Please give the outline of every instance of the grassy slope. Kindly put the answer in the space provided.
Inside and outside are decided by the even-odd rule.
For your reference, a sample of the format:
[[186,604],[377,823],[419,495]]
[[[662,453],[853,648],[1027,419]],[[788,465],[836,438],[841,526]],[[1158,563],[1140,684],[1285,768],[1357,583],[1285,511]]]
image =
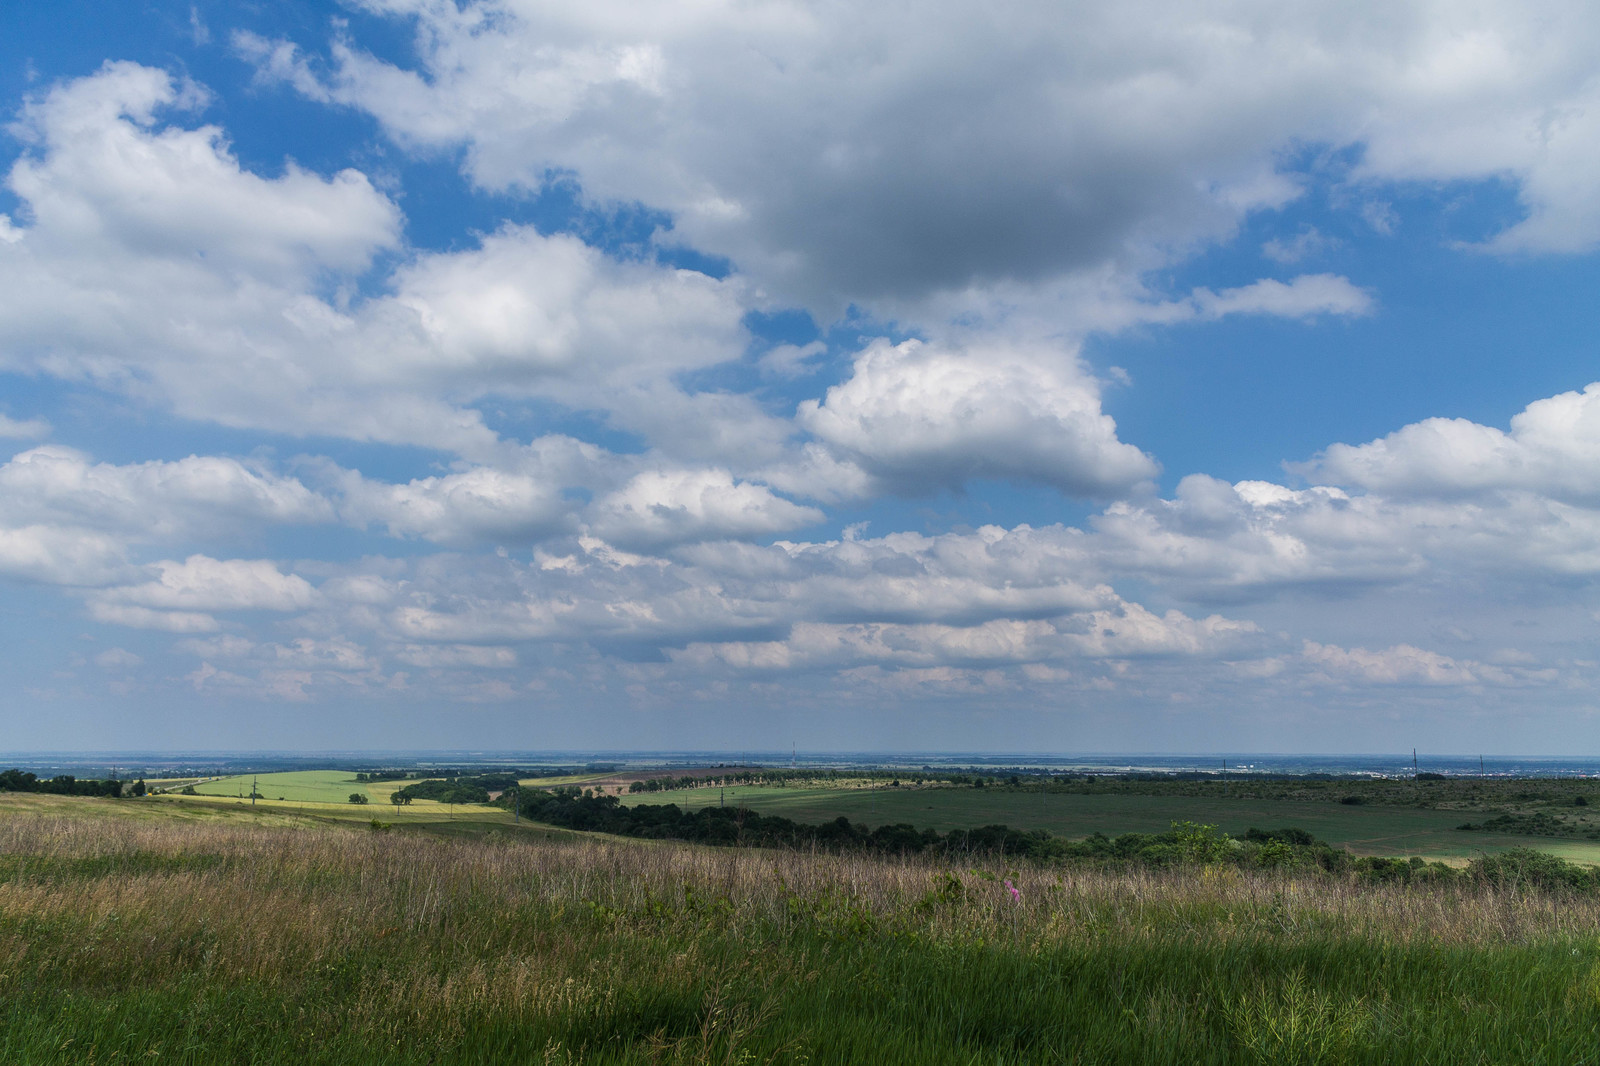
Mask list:
[[994,869],[1019,883],[1018,904],[997,882],[916,862],[590,841],[463,840],[336,826],[288,828],[261,823],[291,816],[223,806],[0,796],[0,1062],[333,1063],[804,1063],[1579,1062],[1600,1043],[1600,900],[1373,887],[1225,871],[1124,874]]
[[[872,825],[900,823],[942,830],[1004,824],[1027,829],[1042,828],[1063,837],[1165,831],[1175,819],[1215,824],[1228,833],[1241,833],[1250,828],[1298,827],[1361,855],[1422,855],[1432,858],[1463,859],[1479,852],[1531,845],[1576,861],[1600,862],[1600,845],[1585,841],[1540,839],[1506,834],[1463,833],[1454,828],[1467,819],[1461,811],[1395,806],[1350,806],[1328,801],[1246,797],[1118,794],[1041,794],[1001,789],[939,788],[800,788],[744,786],[726,789],[726,802],[804,822],[820,823],[841,816]],[[627,795],[628,803],[674,803],[691,810],[723,801],[716,787]]]

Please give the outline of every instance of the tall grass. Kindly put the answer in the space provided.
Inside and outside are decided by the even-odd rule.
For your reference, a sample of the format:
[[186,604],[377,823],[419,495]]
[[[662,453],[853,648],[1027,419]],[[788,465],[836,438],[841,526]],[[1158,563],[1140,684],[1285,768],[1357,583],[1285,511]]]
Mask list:
[[0,1062],[523,1063],[1512,1062],[1592,1060],[1600,1046],[1600,902],[1589,896],[1503,891],[1475,885],[1405,886],[1218,868],[1132,872],[1029,868],[595,840],[456,839],[332,827],[298,829],[26,814],[0,820]]

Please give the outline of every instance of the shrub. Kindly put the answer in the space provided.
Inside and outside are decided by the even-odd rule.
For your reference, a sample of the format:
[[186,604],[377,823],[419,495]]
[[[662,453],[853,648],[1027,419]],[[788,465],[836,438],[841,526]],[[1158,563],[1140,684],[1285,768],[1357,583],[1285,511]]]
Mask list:
[[1468,866],[1468,876],[1498,888],[1584,891],[1593,891],[1600,887],[1600,870],[1571,863],[1558,857],[1527,848],[1512,848],[1502,853],[1476,859]]

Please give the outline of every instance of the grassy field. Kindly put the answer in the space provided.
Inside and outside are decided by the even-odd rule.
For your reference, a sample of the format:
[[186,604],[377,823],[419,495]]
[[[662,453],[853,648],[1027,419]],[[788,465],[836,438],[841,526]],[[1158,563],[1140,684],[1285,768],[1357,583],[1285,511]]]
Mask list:
[[[194,785],[196,796],[166,795],[154,798],[166,802],[192,802],[199,800],[249,806],[252,783],[261,796],[254,805],[259,809],[290,809],[331,819],[365,821],[376,819],[402,824],[447,822],[513,824],[513,816],[505,809],[477,804],[447,804],[419,798],[401,807],[389,802],[392,794],[412,781],[361,782],[349,771],[298,771],[217,778]],[[349,798],[352,793],[367,796],[367,804],[351,804]]]
[[[1075,793],[986,788],[861,786],[857,785],[807,787],[739,786],[624,795],[625,802],[674,803],[690,810],[723,802],[814,824],[842,817],[869,825],[904,823],[941,830],[1003,824],[1075,838],[1095,833],[1162,832],[1176,819],[1211,824],[1237,835],[1250,828],[1298,827],[1358,855],[1418,856],[1460,863],[1478,853],[1530,845],[1577,862],[1600,863],[1600,842],[1487,832],[1464,833],[1455,827],[1476,816],[1466,806],[1414,806],[1395,801],[1345,806],[1329,792],[1290,790],[1286,796],[1246,791],[1232,795],[1216,787],[1150,794],[1128,791]],[[478,805],[445,805],[422,799],[398,808],[388,798],[407,781],[358,782],[351,771],[300,771],[255,775],[258,808],[283,806],[333,819],[368,821],[374,818],[402,825],[430,825],[441,822],[488,828],[513,821],[507,811]],[[198,795],[220,803],[248,803],[251,775],[209,780],[194,786]],[[524,781],[532,787],[580,786],[603,779],[605,775],[581,774]],[[369,797],[368,805],[349,804],[352,791]]]
[[133,823],[216,825],[258,828],[311,829],[329,827],[355,827],[370,831],[374,822],[384,831],[464,838],[499,836],[519,838],[568,839],[575,835],[567,830],[515,820],[507,810],[477,805],[458,805],[452,810],[448,805],[419,801],[406,807],[261,801],[254,805],[237,798],[169,795],[101,802],[31,793],[0,793],[0,818],[24,814],[49,814],[55,817],[97,819]]
[[582,839],[535,840],[505,832],[472,838],[366,829],[211,802],[120,801],[0,794],[0,1061],[11,1063],[800,1063],[808,1064],[1592,1062],[1600,1036],[1600,899],[1459,886],[1420,888],[1210,868],[1160,872],[940,867],[929,862]]
[[357,782],[354,772],[331,770],[317,770],[232,776],[207,780],[193,786],[197,794],[233,798],[249,798],[253,786],[263,798],[300,803],[347,803],[351,793],[367,795],[370,800],[381,798],[387,801],[387,791],[378,797],[367,782]]
[[1529,845],[1580,862],[1600,863],[1600,843],[1456,830],[1466,818],[1460,810],[1381,805],[1346,805],[1330,801],[1223,795],[1219,787],[1210,795],[1175,795],[1038,793],[1004,789],[934,788],[733,786],[726,789],[700,788],[624,795],[627,803],[674,803],[688,810],[725,803],[814,824],[842,816],[871,825],[903,823],[941,830],[1003,824],[1076,838],[1099,832],[1112,836],[1132,832],[1163,832],[1177,819],[1212,824],[1236,836],[1253,827],[1268,829],[1293,825],[1359,855],[1412,855],[1459,861],[1478,853]]

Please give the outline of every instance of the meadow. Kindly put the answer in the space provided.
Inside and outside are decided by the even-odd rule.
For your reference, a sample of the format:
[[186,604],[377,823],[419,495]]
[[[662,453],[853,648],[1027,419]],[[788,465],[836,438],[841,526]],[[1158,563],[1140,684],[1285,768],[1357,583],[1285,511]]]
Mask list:
[[365,795],[370,800],[379,799],[387,800],[387,789],[379,793],[378,786],[357,780],[354,772],[335,770],[314,770],[231,776],[202,781],[193,785],[194,792],[199,795],[249,799],[253,788],[263,799],[301,803],[348,803],[351,793]]
[[1600,1037],[1600,897],[1465,880],[1437,885],[1369,884],[1300,869],[1042,867],[696,846],[575,836],[545,839],[512,824],[465,836],[313,819],[284,807],[3,794],[0,808],[0,1062],[349,1063],[1064,1063],[1577,1062],[1592,1059]]
[[[390,802],[391,793],[415,781],[358,781],[353,771],[321,770],[278,772],[217,778],[193,783],[194,795],[180,792],[186,781],[158,782],[167,792],[146,798],[151,802],[191,806],[213,805],[225,808],[251,808],[265,817],[276,813],[295,819],[309,819],[320,822],[345,822],[368,823],[373,820],[404,827],[427,827],[434,831],[470,834],[516,824],[509,810],[480,804],[451,804],[419,798],[399,807]],[[366,804],[351,804],[352,792],[367,797]],[[260,795],[253,805],[249,797],[253,786]]]

